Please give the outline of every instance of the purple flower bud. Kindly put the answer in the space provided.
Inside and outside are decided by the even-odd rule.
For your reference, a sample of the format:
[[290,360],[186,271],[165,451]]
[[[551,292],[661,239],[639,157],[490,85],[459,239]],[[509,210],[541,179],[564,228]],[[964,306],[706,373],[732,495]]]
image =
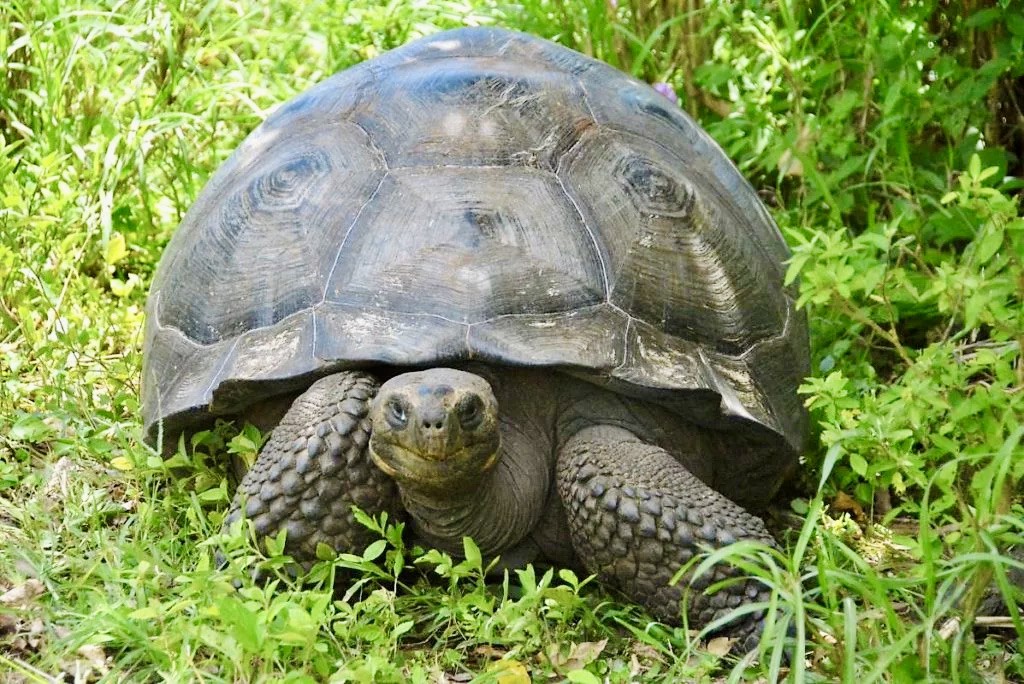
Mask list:
[[658,82],[653,84],[653,88],[659,93],[675,104],[678,103],[678,97],[672,86],[670,84],[663,82]]
[[617,9],[618,4],[618,0],[608,0],[608,3],[612,9]]

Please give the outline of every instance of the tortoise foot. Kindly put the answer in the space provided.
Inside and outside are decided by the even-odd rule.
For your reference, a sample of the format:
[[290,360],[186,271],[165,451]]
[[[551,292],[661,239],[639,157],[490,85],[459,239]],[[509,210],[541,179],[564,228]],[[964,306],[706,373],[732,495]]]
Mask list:
[[[625,429],[608,426],[585,428],[569,440],[560,453],[557,466],[558,489],[568,517],[572,542],[586,568],[664,621],[678,624],[681,619],[680,601],[685,598],[689,626],[701,628],[745,602],[768,600],[769,590],[754,580],[739,581],[708,596],[703,591],[710,585],[738,574],[735,568],[722,564],[697,579],[687,576],[673,586],[669,583],[674,574],[703,548],[717,548],[745,538],[775,545],[763,522],[697,479],[665,450],[646,443]],[[757,611],[719,631],[738,640],[737,647],[747,651],[756,647],[763,624],[763,615]]]
[[374,378],[366,373],[349,371],[322,378],[296,399],[261,451],[255,463],[241,481],[225,521],[226,527],[243,515],[253,521],[255,532],[260,537],[273,536],[283,529],[287,530],[286,550],[300,563],[315,560],[317,544],[324,543],[336,551],[358,553],[374,539],[373,533],[358,523],[351,510],[354,504],[372,516],[385,511],[392,517],[401,509],[397,489],[393,481],[372,463],[367,450],[370,431],[369,406],[379,387]]

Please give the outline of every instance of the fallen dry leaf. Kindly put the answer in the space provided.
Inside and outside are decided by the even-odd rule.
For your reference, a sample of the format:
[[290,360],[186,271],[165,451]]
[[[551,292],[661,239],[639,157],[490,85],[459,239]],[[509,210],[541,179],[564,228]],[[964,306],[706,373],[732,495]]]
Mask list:
[[656,664],[664,664],[665,660],[657,650],[651,646],[642,642],[634,641],[630,647],[630,670],[631,678],[635,679],[652,668]]
[[490,645],[484,644],[473,649],[473,653],[490,659],[499,660],[505,656],[508,652],[507,649],[496,647]]
[[629,651],[641,659],[660,662],[664,662],[663,658],[658,650],[648,644],[638,641],[634,641],[631,645]]
[[89,665],[91,669],[102,674],[107,674],[109,671],[109,665],[107,656],[104,650],[101,646],[93,644],[87,644],[80,647],[77,651],[78,655],[82,657],[79,662],[85,661]]
[[22,584],[13,587],[0,596],[0,606],[6,610],[0,614],[0,636],[4,636],[3,643],[5,651],[12,655],[38,653],[44,646],[46,632],[43,620],[39,617],[33,617],[33,613],[38,613],[39,606],[32,602],[46,591],[43,583],[35,579],[28,579]]
[[98,681],[106,671],[96,669],[93,663],[87,659],[81,658],[63,661],[61,665],[61,670],[65,677],[63,681],[71,681],[77,684]]
[[862,525],[867,522],[867,515],[861,505],[852,497],[844,492],[838,492],[829,505],[830,510],[835,513],[848,512],[857,523]]
[[553,667],[560,671],[570,671],[582,669],[588,664],[594,661],[603,651],[607,644],[607,638],[596,642],[583,642],[579,644],[571,643],[568,654],[562,655],[557,646],[553,649],[553,653],[549,652],[549,659]]
[[717,637],[707,641],[706,650],[713,655],[720,657],[727,656],[736,640],[728,637]]
[[44,631],[44,626],[41,619],[36,618],[27,623],[21,621],[14,623],[13,632],[17,635],[5,645],[11,653],[37,653],[43,643]]
[[650,669],[649,665],[642,665],[635,653],[630,654],[630,679],[635,679],[646,672]]
[[0,636],[16,631],[19,621],[14,615],[4,613],[0,613]]
[[511,659],[495,661],[488,669],[488,672],[493,673],[498,684],[531,684],[531,679],[527,669],[521,662]]
[[81,468],[71,459],[65,456],[60,458],[51,468],[46,482],[43,488],[43,496],[55,503],[59,503],[67,498],[71,476]]

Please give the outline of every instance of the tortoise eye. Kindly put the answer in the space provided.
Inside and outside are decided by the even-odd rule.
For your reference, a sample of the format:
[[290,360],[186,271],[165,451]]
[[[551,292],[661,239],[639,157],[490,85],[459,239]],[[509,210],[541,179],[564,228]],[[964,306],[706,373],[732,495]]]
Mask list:
[[408,419],[407,411],[405,402],[400,397],[392,397],[387,402],[385,409],[385,418],[390,425],[396,429],[402,429],[407,425]]
[[463,429],[472,429],[478,426],[483,420],[483,410],[484,408],[482,399],[477,394],[470,394],[463,398],[457,406],[457,410],[460,423]]

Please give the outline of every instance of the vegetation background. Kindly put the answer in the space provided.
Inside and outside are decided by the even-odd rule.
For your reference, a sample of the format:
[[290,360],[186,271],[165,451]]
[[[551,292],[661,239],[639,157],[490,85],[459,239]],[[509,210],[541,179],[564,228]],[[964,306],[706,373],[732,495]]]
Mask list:
[[[845,681],[1024,681],[1023,563],[1007,550],[1024,540],[1022,507],[1024,382],[1024,227],[1019,204],[1024,147],[1024,9],[1020,0],[889,0],[734,2],[690,0],[352,0],[237,2],[210,0],[5,0],[0,11],[0,674],[3,681],[498,681]],[[199,436],[166,462],[139,442],[139,346],[146,289],[163,246],[212,171],[276,105],[338,70],[437,29],[493,23],[531,32],[601,58],[659,87],[704,124],[756,186],[794,249],[788,277],[797,278],[811,318],[814,372],[802,389],[814,417],[815,439],[802,474],[783,499],[785,553],[734,553],[734,559],[776,590],[759,660],[723,658],[723,642],[659,624],[571,573],[518,572],[498,587],[483,582],[480,557],[469,544],[465,560],[404,546],[393,527],[363,555],[322,562],[304,585],[288,577],[274,548],[263,556],[237,535],[217,536],[228,495],[223,453],[252,457],[261,436],[225,426]],[[354,570],[357,578],[341,601],[328,588],[335,572]],[[211,539],[230,547],[228,568],[210,567]],[[245,570],[257,561],[276,579],[255,584]]]

